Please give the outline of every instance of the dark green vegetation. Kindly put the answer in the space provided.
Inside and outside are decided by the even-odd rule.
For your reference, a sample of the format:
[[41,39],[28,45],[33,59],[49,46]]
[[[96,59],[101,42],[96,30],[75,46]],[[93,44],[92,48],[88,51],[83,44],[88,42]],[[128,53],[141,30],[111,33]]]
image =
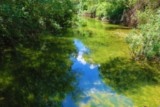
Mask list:
[[[85,56],[88,61],[101,64],[101,74],[105,82],[111,86],[120,93],[124,94],[132,99],[135,105],[142,107],[145,106],[154,107],[160,105],[160,91],[160,41],[160,12],[159,8],[160,4],[159,0],[71,0],[73,3],[68,0],[1,0],[0,3],[0,106],[5,107],[32,107],[61,106],[61,102],[64,98],[66,93],[72,90],[71,82],[74,78],[70,71],[71,63],[68,56],[74,51],[72,39],[66,35],[67,28],[71,27],[72,17],[73,13],[77,13],[86,16],[99,19],[106,22],[117,23],[132,27],[137,27],[138,29],[129,34],[130,28],[122,26],[105,23],[92,19],[78,19],[79,23],[75,22],[74,25],[80,27],[76,29],[73,26],[73,35],[77,38],[81,39],[87,46],[91,50],[91,54]],[[125,39],[128,34],[127,40],[127,44]],[[76,8],[74,11],[72,7]]]
[[0,82],[1,88],[0,92],[1,94],[0,101],[0,105],[3,107],[31,107],[38,106],[36,107],[55,106],[60,106],[62,100],[63,100],[65,93],[71,90],[72,90],[71,81],[72,83],[73,77],[70,72],[70,69],[71,63],[69,60],[69,54],[74,51],[73,50],[72,41],[62,37],[57,37],[49,36],[46,35],[42,37],[41,38],[38,44],[37,41],[33,47],[24,47],[18,46],[15,50],[10,53],[5,54],[1,63],[0,74]]
[[1,48],[0,49],[2,55],[2,51],[7,48],[14,48],[16,44],[20,44],[24,45],[24,41],[26,45],[27,44],[31,44],[27,42],[33,42],[37,39],[37,35],[45,31],[47,31],[55,34],[60,33],[66,29],[70,24],[72,13],[72,9],[71,2],[68,0],[63,1],[63,2],[59,0],[27,0],[23,1],[17,0],[11,1],[7,0],[3,1],[4,0],[0,1],[0,29],[0,44]]
[[73,52],[74,48],[71,40],[61,36],[71,24],[72,12],[72,3],[68,0],[63,1],[61,0],[1,0],[0,3],[0,107],[35,107],[60,106],[66,92],[72,90],[71,81],[73,80],[73,76],[71,75],[70,70],[71,63],[69,59],[69,55]]
[[104,64],[101,66],[101,70],[103,74],[105,74],[107,75],[104,75],[105,81],[110,84],[119,91],[132,90],[134,88],[138,88],[144,85],[150,85],[154,84],[154,85],[159,83],[160,81],[160,73],[159,71],[160,69],[157,69],[155,68],[159,66],[157,65],[149,65],[148,63],[142,62],[131,61],[124,58],[115,58],[111,60],[106,64]]

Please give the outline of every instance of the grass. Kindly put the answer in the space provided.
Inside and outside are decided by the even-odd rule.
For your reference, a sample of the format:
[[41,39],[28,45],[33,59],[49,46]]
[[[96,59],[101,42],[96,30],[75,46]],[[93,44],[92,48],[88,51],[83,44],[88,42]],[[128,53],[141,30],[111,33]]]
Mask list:
[[[100,21],[93,19],[82,19],[83,21],[83,26],[77,29],[75,29],[75,34],[76,38],[78,38],[90,49],[90,53],[89,55],[85,55],[85,57],[87,61],[92,63],[101,64],[101,69],[103,65],[104,64],[118,64],[114,66],[112,65],[111,66],[111,72],[114,68],[114,72],[123,70],[125,72],[121,75],[121,82],[115,83],[117,77],[116,75],[114,81],[111,77],[111,82],[108,81],[107,75],[109,75],[108,72],[101,71],[103,77],[105,82],[110,85],[122,94],[123,94],[132,99],[135,105],[135,107],[145,107],[143,106],[150,107],[156,107],[160,106],[160,92],[157,90],[160,90],[160,85],[156,82],[151,82],[153,81],[149,79],[150,74],[152,74],[152,67],[149,71],[150,67],[148,66],[134,64],[138,62],[133,62],[133,67],[130,58],[131,58],[128,46],[125,41],[125,37],[127,36],[131,29],[128,28],[123,26],[109,24],[100,22]],[[114,63],[110,62],[115,59],[118,58],[126,59],[129,62],[120,63],[116,63],[116,59]],[[125,89],[124,87],[123,91],[119,91],[118,86],[119,84],[124,82],[123,86],[127,88]],[[134,85],[130,85],[132,84],[132,79],[136,81]],[[157,70],[158,66],[155,71],[159,73],[160,69],[158,69]],[[113,73],[112,72],[109,74],[114,77]],[[105,67],[104,71],[106,70],[107,71],[109,69]],[[141,75],[143,75],[144,78],[141,78]],[[142,72],[146,73],[144,76]],[[131,81],[129,82],[128,83],[128,78]],[[144,71],[148,70],[148,72],[147,73]],[[126,76],[126,73],[128,73],[128,76]],[[130,64],[128,65],[124,66],[126,65],[124,64]],[[144,70],[145,67],[149,67],[145,69]],[[126,83],[125,83],[125,79],[127,81]],[[113,81],[114,85],[111,83]],[[119,60],[122,61],[124,60]],[[154,67],[153,70],[154,72]],[[150,82],[145,82],[148,81]]]

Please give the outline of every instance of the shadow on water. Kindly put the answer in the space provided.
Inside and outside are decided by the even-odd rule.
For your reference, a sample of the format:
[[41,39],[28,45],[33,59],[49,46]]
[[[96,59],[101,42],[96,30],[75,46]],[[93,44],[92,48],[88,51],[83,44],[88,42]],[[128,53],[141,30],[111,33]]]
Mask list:
[[94,65],[86,62],[83,57],[83,54],[89,54],[89,50],[82,44],[82,42],[76,39],[75,41],[74,39],[74,43],[77,49],[78,54],[77,57],[73,56],[72,55],[71,59],[73,63],[72,67],[72,71],[76,76],[76,82],[73,83],[74,87],[75,85],[75,90],[67,95],[62,104],[63,107],[82,107],[87,106],[94,107],[108,107],[115,106],[113,107],[123,106],[132,107],[133,105],[132,101],[124,96],[123,95],[119,95],[108,86],[105,84],[103,82],[98,69],[99,65]]
[[[118,91],[120,92],[124,92],[128,90],[136,90],[140,91],[140,88],[147,85],[152,85],[159,84],[160,76],[159,69],[158,69],[158,65],[154,64],[149,64],[146,62],[140,62],[127,59],[123,58],[115,58],[113,59],[112,59],[108,62],[101,65],[100,70],[101,68],[101,72],[103,76],[103,77],[107,83],[113,87]],[[155,67],[156,65],[157,67]]]
[[31,43],[34,45],[28,44],[30,45],[17,46],[16,49],[11,52],[6,52],[2,62],[0,65],[0,107],[56,107],[60,105],[61,105],[61,101],[64,99],[65,93],[69,92],[73,89],[71,85],[71,81],[75,79],[70,71],[71,62],[69,59],[70,54],[74,52],[74,47],[72,43],[72,41],[67,38],[63,37],[56,37],[52,35],[43,35],[38,41]]

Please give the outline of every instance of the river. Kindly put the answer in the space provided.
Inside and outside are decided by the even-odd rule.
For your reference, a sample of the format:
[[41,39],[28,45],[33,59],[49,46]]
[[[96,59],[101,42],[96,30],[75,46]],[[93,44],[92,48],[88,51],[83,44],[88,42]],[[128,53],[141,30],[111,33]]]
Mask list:
[[76,80],[73,84],[75,88],[75,90],[67,95],[62,104],[62,107],[133,107],[133,104],[131,100],[123,95],[118,94],[109,86],[104,83],[103,80],[100,75],[99,69],[98,69],[100,65],[98,64],[93,64],[86,62],[83,56],[85,54],[90,54],[90,51],[80,40],[76,39],[74,40],[74,44],[77,50],[77,56],[72,56],[71,59],[73,63],[72,67],[72,71],[76,76]]

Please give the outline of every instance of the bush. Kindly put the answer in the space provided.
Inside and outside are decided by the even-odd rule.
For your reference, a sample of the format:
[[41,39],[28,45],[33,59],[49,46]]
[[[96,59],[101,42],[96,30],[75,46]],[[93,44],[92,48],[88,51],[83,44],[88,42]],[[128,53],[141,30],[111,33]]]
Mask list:
[[111,5],[112,4],[105,2],[103,2],[97,6],[96,12],[96,16],[100,19],[100,18],[108,16],[107,11],[110,7]]
[[129,43],[133,58],[137,59],[148,60],[154,60],[159,61],[160,59],[160,19],[160,15],[159,10],[157,14],[150,14],[150,17],[149,15],[147,23],[140,26],[139,25],[140,31],[141,32],[135,31],[137,32],[132,32],[127,38],[127,42]]

